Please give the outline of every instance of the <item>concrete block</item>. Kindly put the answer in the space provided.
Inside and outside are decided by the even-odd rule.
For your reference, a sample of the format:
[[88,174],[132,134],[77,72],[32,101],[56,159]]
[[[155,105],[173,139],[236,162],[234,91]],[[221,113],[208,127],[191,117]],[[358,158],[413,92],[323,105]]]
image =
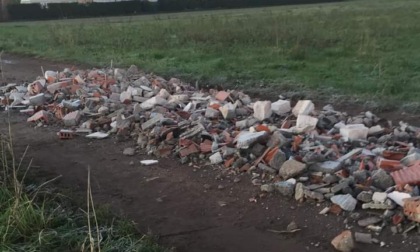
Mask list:
[[71,112],[67,114],[63,117],[63,121],[65,126],[69,127],[78,125],[78,124],[80,120],[81,114],[82,113],[78,110]]

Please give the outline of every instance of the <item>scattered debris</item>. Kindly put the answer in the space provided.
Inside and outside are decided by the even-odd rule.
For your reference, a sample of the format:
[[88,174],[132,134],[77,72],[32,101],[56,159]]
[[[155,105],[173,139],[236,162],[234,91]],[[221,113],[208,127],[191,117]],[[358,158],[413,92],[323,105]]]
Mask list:
[[[360,218],[359,225],[378,233],[386,226],[379,223],[396,223],[401,226],[420,221],[419,195],[420,175],[420,151],[417,147],[420,139],[420,129],[403,122],[396,125],[369,112],[351,116],[344,112],[336,111],[330,104],[317,111],[311,100],[300,100],[291,108],[291,98],[284,97],[276,101],[255,101],[243,92],[236,90],[198,90],[176,78],[168,80],[155,75],[120,69],[103,69],[83,70],[65,69],[61,72],[47,71],[33,82],[20,85],[7,85],[0,88],[1,106],[10,111],[18,111],[29,116],[28,121],[37,127],[55,124],[66,128],[58,133],[60,139],[71,139],[76,133],[96,140],[114,136],[117,142],[133,139],[137,146],[123,150],[123,155],[133,155],[136,151],[159,157],[173,155],[179,158],[181,163],[187,163],[193,166],[210,165],[223,167],[233,174],[248,173],[252,184],[265,193],[278,193],[301,202],[308,200],[320,202],[327,201],[327,206],[320,213],[346,214],[357,209],[372,209],[385,212],[381,217]],[[333,244],[339,251],[350,251],[354,244],[350,231],[345,231],[334,239]],[[363,234],[356,234],[356,241],[371,243],[375,239]],[[157,164],[158,160],[143,160],[140,164],[147,165]]]

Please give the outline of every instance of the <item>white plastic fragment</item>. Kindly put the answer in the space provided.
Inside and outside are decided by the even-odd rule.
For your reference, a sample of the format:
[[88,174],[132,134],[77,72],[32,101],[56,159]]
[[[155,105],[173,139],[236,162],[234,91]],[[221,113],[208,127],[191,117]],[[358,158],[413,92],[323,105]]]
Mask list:
[[87,138],[98,139],[103,139],[108,137],[109,135],[108,133],[96,132],[91,134],[90,134],[86,136]]
[[143,165],[147,165],[145,166],[150,165],[157,164],[158,162],[158,160],[143,160],[139,162]]
[[411,196],[410,194],[396,191],[393,191],[386,196],[397,204],[403,207],[404,205],[404,199],[409,198],[411,198]]

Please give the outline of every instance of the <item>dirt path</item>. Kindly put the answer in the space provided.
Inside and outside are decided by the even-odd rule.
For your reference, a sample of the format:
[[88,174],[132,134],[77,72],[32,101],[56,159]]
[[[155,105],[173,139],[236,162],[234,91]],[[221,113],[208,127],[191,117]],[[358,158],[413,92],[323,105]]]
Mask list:
[[[34,163],[32,170],[41,181],[62,175],[57,183],[61,187],[70,189],[77,195],[84,197],[86,188],[87,166],[92,168],[94,200],[100,204],[108,204],[114,212],[136,222],[139,230],[159,235],[161,244],[177,247],[177,251],[253,251],[334,251],[330,244],[331,239],[345,228],[344,220],[347,216],[324,216],[317,213],[327,205],[309,202],[299,205],[293,200],[288,200],[278,195],[272,195],[251,203],[249,199],[259,195],[259,188],[251,185],[249,175],[245,174],[238,176],[241,182],[234,183],[235,176],[229,175],[227,171],[215,170],[208,167],[193,167],[186,165],[181,165],[177,159],[161,159],[157,166],[139,166],[139,160],[152,157],[139,156],[127,157],[121,154],[125,147],[134,146],[133,141],[116,143],[114,139],[97,140],[93,141],[81,137],[65,141],[57,139],[55,127],[35,128],[26,123],[26,118],[15,113],[11,117],[14,141],[18,153],[23,153],[26,146],[30,146],[27,158],[32,158]],[[40,68],[58,70],[71,65],[13,56],[8,56],[9,64],[4,64],[3,71],[7,82],[27,80],[32,80],[41,73]],[[418,236],[411,235],[402,243],[402,235],[392,236],[388,227],[379,238],[387,243],[390,247],[381,248],[377,245],[358,245],[356,251],[414,251],[420,241]],[[268,232],[267,229],[284,230],[291,221],[295,221],[302,230],[294,234],[280,235]],[[1,112],[1,134],[7,130],[7,113]],[[132,160],[135,165],[129,165]],[[356,226],[350,222],[350,226]]]

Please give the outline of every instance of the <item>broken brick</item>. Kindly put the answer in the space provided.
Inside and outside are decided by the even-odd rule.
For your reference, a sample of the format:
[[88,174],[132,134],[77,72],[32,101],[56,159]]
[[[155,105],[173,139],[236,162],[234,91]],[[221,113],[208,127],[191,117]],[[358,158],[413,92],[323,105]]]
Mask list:
[[230,96],[230,93],[228,92],[223,91],[219,91],[216,95],[215,98],[218,100],[223,102],[224,101]]

